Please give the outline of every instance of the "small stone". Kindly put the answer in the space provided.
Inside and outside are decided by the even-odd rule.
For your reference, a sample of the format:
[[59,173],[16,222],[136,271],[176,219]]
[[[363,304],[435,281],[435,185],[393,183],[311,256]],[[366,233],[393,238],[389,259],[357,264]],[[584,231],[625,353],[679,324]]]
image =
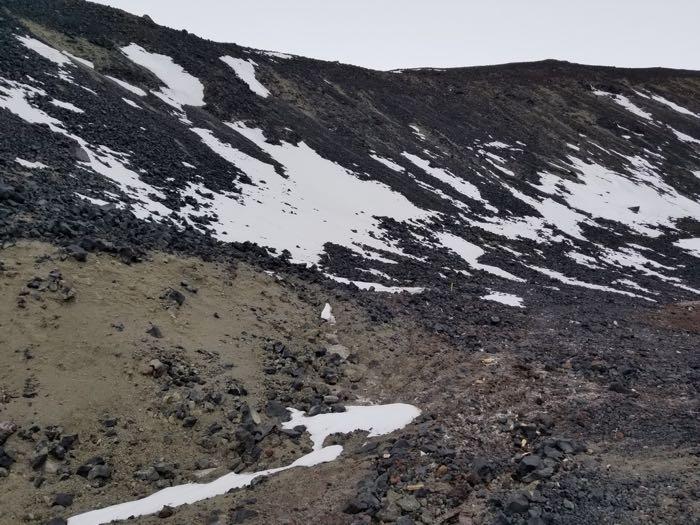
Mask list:
[[162,297],[163,298],[176,303],[178,306],[182,306],[185,302],[186,298],[184,294],[178,290],[171,288],[169,288]]
[[152,324],[148,330],[145,332],[155,338],[159,338],[157,339],[163,338],[163,334],[160,328],[156,325]]
[[82,262],[86,262],[88,253],[85,249],[78,245],[73,244],[66,247],[66,253],[77,261]]
[[563,506],[568,510],[574,510],[575,507],[574,503],[567,499],[564,499],[563,502]]
[[91,469],[87,475],[87,480],[92,480],[96,479],[103,480],[110,479],[112,474],[112,469],[108,466],[103,464],[101,465],[96,465]]
[[148,365],[150,369],[150,373],[155,377],[161,377],[167,370],[167,366],[158,359],[152,359]]
[[74,498],[73,494],[63,493],[57,493],[54,497],[51,506],[55,506],[68,507],[72,505]]
[[160,476],[154,467],[151,466],[144,469],[136,471],[134,474],[134,478],[144,481],[157,481],[160,477]]
[[174,513],[174,508],[166,505],[158,512],[158,517],[161,518],[166,518],[171,517]]
[[421,505],[417,498],[411,495],[406,495],[398,499],[396,503],[403,511],[408,512],[414,512],[420,509]]
[[528,499],[525,494],[521,493],[513,495],[506,501],[505,509],[508,514],[513,514],[522,513],[526,512],[529,508],[530,504]]
[[533,455],[527,455],[521,459],[518,465],[518,471],[521,475],[525,475],[533,471],[538,470],[544,468],[544,464],[542,460],[539,456]]

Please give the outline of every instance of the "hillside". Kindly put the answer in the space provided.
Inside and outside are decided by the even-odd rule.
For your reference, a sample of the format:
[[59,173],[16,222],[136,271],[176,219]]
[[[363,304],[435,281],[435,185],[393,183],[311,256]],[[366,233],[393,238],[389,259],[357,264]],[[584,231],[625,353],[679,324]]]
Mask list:
[[[0,523],[104,523],[105,518],[82,514],[165,490],[150,511],[127,506],[123,515],[144,514],[130,523],[500,523],[688,523],[698,518],[697,424],[700,264],[700,72],[659,69],[632,70],[549,61],[472,68],[378,71],[209,41],[114,9],[76,0],[0,0],[0,360]],[[180,487],[183,483],[221,480],[230,470],[226,489]],[[247,488],[234,489],[262,472],[308,464],[259,479]],[[365,411],[377,404],[377,422]]]

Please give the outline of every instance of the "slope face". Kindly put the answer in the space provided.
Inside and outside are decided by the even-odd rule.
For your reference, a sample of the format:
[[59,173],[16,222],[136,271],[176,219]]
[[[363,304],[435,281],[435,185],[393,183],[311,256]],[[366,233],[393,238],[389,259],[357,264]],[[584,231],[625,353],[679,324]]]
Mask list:
[[[47,16],[48,3],[4,2],[2,80],[3,135],[16,138],[3,144],[7,175],[37,183],[39,194],[50,190],[36,179],[55,181],[50,193],[60,192],[67,207],[114,208],[131,211],[137,218],[210,235],[225,242],[253,242],[301,263],[318,265],[330,277],[397,288],[434,286],[465,278],[504,291],[525,293],[551,281],[649,300],[660,294],[683,299],[697,293],[696,251],[686,248],[696,242],[700,203],[698,73],[657,70],[629,71],[550,62],[444,71],[420,70],[383,73],[209,42],[97,6],[59,1],[61,16]],[[42,209],[31,209],[33,216],[47,215]],[[109,20],[107,30],[94,20]],[[47,168],[27,167],[37,161]]]
[[[233,469],[236,488],[253,472],[281,473],[253,489],[257,502],[241,491],[176,511],[182,523],[230,521],[324,523],[417,521],[444,523],[637,523],[648,519],[682,524],[699,510],[688,503],[697,488],[694,407],[697,390],[697,302],[700,280],[700,72],[660,70],[626,70],[552,62],[446,70],[375,71],[208,41],[108,8],[76,0],[0,0],[0,275],[6,292],[0,301],[0,361],[11,363],[0,371],[0,460],[11,465],[1,505],[14,522],[93,511],[209,476]],[[398,439],[333,438],[324,449],[336,461],[303,474],[286,468],[311,451],[306,434],[282,425],[285,405],[308,411],[307,430],[314,416],[379,401],[413,403],[424,412]],[[60,458],[40,453],[58,423],[88,439]],[[25,515],[37,496],[25,489],[29,478],[44,499],[60,489],[76,495],[75,503]],[[72,472],[94,456],[107,456],[112,478],[84,480]],[[168,455],[179,466],[153,478],[154,460]],[[78,371],[86,392],[106,384],[94,403],[74,388]],[[102,426],[115,417],[121,421],[117,436]],[[19,421],[22,430],[7,434],[6,419]],[[631,463],[641,482],[629,482]],[[160,523],[156,515],[137,522]]]

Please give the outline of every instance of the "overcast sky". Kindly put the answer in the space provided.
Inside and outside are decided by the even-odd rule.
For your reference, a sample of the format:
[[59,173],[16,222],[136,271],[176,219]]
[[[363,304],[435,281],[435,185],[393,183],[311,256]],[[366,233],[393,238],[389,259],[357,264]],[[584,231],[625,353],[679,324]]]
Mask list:
[[376,69],[431,66],[448,67],[491,64],[556,58],[580,63],[638,67],[659,66],[700,70],[700,0],[95,0],[138,14],[148,14],[160,24],[179,29],[183,28],[209,39],[359,65]]

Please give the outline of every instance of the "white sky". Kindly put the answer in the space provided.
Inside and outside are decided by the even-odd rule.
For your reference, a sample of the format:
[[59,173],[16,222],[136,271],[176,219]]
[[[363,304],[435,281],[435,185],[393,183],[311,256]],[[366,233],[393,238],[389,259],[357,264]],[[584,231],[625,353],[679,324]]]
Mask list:
[[376,69],[429,66],[434,67],[453,67],[556,58],[580,63],[638,67],[659,66],[700,70],[700,0],[93,0],[141,15],[147,13],[159,24],[189,31],[213,40],[359,65]]

